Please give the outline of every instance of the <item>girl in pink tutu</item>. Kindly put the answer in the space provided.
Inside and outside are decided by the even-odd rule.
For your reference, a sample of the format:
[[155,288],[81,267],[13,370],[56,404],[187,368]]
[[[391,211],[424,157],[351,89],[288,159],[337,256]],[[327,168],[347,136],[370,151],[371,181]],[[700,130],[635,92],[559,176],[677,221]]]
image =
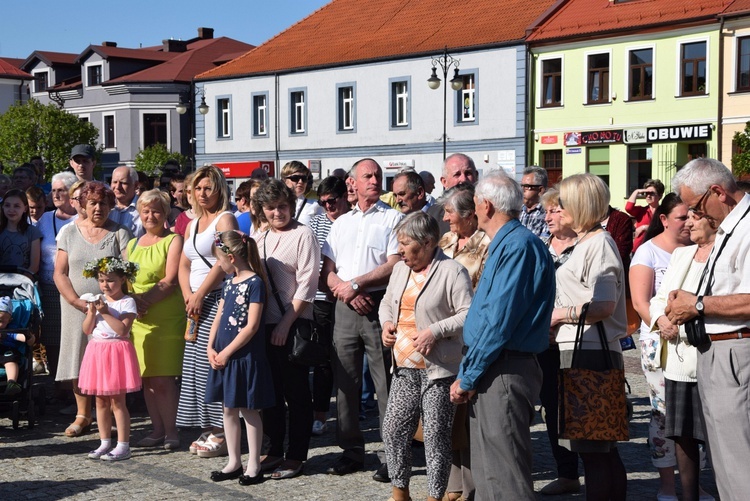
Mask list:
[[[107,257],[85,264],[83,275],[89,278],[97,278],[102,295],[83,298],[88,301],[88,311],[82,327],[84,333],[90,336],[81,364],[79,379],[80,393],[96,395],[96,413],[101,442],[100,447],[89,453],[88,458],[115,461],[131,458],[129,442],[130,428],[130,417],[126,404],[126,393],[138,391],[141,387],[140,371],[135,350],[129,338],[132,324],[137,314],[136,302],[127,294],[128,280],[133,281],[139,265],[114,257]],[[118,437],[117,445],[113,448],[111,442],[111,415],[114,414]]]

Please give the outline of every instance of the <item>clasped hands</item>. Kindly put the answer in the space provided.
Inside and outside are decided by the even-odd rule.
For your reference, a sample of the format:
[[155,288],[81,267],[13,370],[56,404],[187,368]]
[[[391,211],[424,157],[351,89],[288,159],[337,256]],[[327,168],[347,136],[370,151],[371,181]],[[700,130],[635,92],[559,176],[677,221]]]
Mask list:
[[368,314],[375,308],[375,302],[369,294],[363,291],[355,291],[349,281],[342,281],[330,289],[335,298],[347,304],[352,307],[356,313],[363,316]]
[[[412,344],[416,351],[423,355],[429,355],[437,340],[429,329],[425,329],[416,333],[412,340]],[[383,325],[383,331],[381,336],[383,345],[386,347],[393,347],[396,341],[396,334],[397,328],[392,322],[386,321]]]

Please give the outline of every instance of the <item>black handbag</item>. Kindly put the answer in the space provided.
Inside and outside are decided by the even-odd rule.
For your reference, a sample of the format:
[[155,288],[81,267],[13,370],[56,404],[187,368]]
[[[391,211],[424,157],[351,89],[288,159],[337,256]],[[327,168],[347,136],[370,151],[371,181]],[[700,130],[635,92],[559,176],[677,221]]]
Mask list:
[[[305,366],[320,366],[328,364],[330,360],[331,341],[329,332],[312,319],[297,318],[292,325],[287,337],[287,346],[289,350],[288,360],[294,363]],[[286,309],[284,307],[265,258],[263,259],[271,289],[281,313],[285,314]],[[266,244],[267,232],[264,238],[264,255],[266,256]]]

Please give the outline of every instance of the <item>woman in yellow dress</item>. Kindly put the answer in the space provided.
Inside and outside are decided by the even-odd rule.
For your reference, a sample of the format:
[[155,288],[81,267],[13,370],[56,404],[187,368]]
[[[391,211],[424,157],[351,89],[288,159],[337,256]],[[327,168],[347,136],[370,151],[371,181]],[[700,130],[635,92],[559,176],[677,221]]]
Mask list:
[[185,318],[183,297],[178,286],[178,266],[183,244],[182,237],[169,231],[165,225],[170,209],[169,195],[164,192],[154,189],[143,193],[136,204],[140,218],[146,233],[139,238],[130,240],[127,247],[128,259],[140,265],[133,288],[138,310],[138,317],[133,324],[131,337],[135,346],[141,371],[145,401],[153,426],[152,433],[138,442],[137,446],[146,447],[163,445],[166,450],[174,450],[180,446],[176,424],[178,393],[176,377],[181,375],[184,344]]

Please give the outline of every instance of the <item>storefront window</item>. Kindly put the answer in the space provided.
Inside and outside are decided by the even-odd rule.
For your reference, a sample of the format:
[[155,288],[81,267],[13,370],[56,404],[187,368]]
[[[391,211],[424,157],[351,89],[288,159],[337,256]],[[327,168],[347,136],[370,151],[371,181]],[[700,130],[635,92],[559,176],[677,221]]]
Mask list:
[[610,169],[610,164],[609,147],[589,147],[586,149],[587,159],[587,172],[599,176],[609,187]]
[[628,146],[628,188],[627,192],[630,193],[636,189],[642,187],[647,180],[652,178],[652,145]]

